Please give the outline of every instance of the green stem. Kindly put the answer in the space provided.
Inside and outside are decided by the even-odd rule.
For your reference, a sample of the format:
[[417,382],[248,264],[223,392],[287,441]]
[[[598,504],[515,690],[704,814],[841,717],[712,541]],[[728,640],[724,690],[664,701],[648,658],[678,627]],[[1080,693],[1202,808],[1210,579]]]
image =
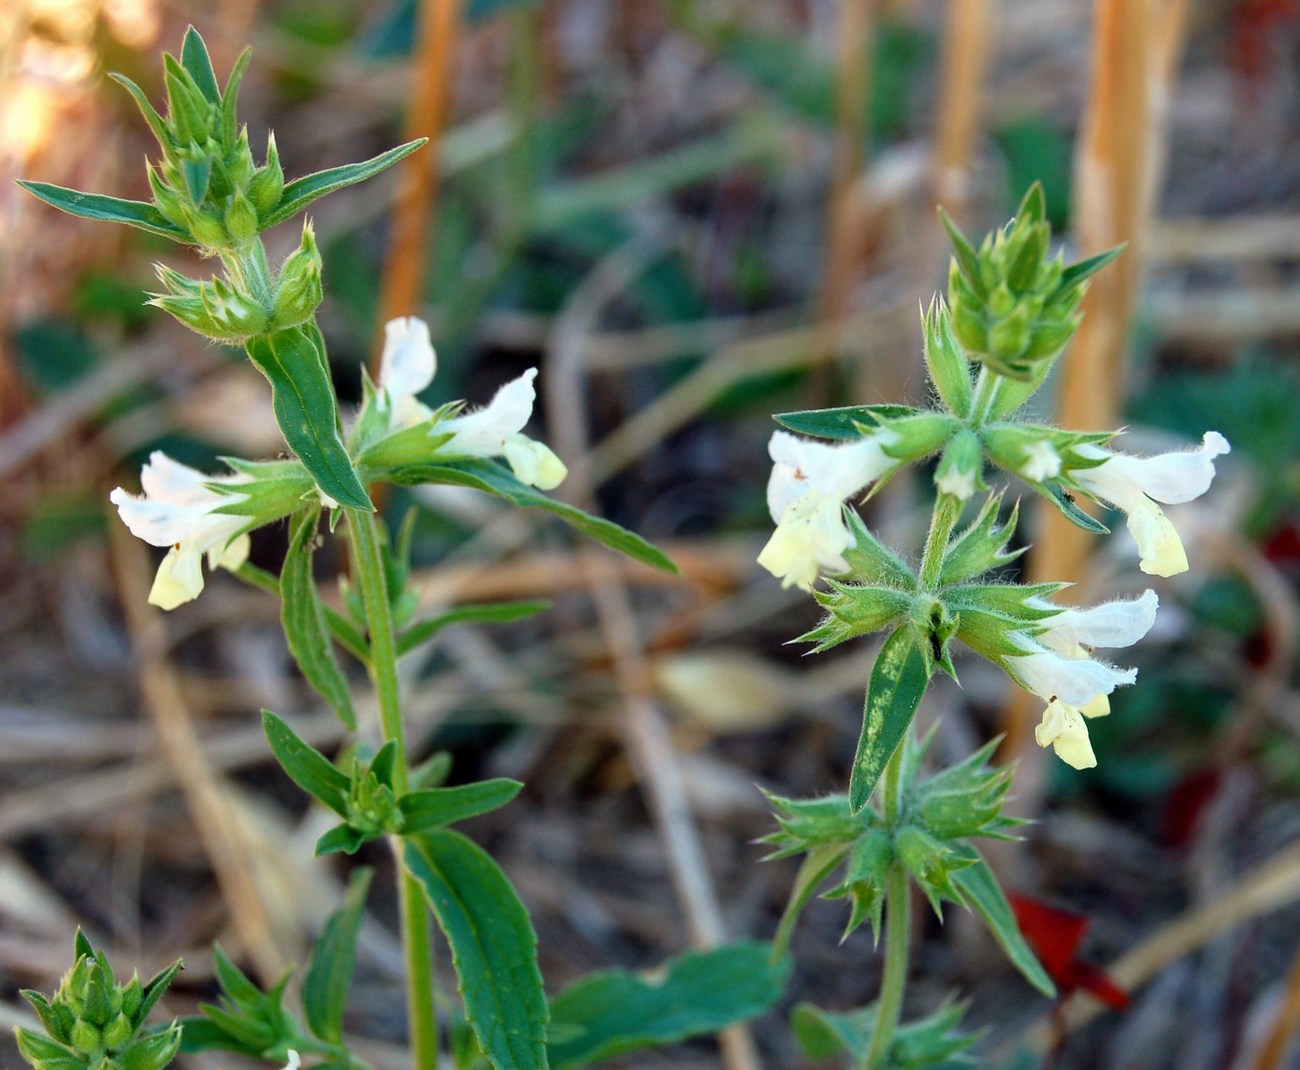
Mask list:
[[[895,862],[886,878],[885,929],[885,963],[876,1021],[869,1050],[861,1066],[862,1070],[882,1070],[892,1046],[900,1019],[907,978],[910,936],[910,892],[907,871],[901,863]],[[895,756],[902,752],[900,747]]]
[[[397,753],[393,773],[393,787],[400,797],[408,788],[408,768],[396,665],[396,643],[377,519],[374,514],[348,509],[347,514],[354,547],[358,581],[365,608],[370,640],[370,673],[377,692],[383,738],[396,743]],[[391,840],[399,874],[399,898],[407,982],[407,999],[413,1070],[437,1070],[438,1037],[433,977],[433,947],[429,916],[421,888],[405,868],[399,837]]]

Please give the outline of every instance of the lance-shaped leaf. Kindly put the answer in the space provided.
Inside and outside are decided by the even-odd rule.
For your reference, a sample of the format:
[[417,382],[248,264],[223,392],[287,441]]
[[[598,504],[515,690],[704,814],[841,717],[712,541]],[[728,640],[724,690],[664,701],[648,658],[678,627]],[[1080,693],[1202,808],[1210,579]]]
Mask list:
[[921,410],[909,406],[892,404],[869,406],[850,406],[820,410],[808,410],[777,414],[773,418],[778,424],[792,431],[815,437],[836,440],[856,440],[863,437],[863,426],[870,428],[879,425],[882,420],[892,420],[921,414]]
[[347,817],[350,779],[324,756],[299,737],[287,724],[272,712],[264,709],[262,715],[264,732],[275,757],[288,776],[302,789],[341,816]]
[[335,655],[327,622],[312,571],[312,564],[319,513],[318,507],[300,511],[293,517],[290,542],[280,577],[281,612],[282,624],[289,649],[307,682],[329,704],[346,728],[356,730],[356,720],[348,683]]
[[343,905],[328,921],[313,948],[310,965],[304,977],[302,987],[303,1006],[310,1029],[320,1039],[333,1043],[341,1043],[343,1015],[353,975],[357,939],[364,916],[366,898],[373,874],[373,869],[362,867],[352,873]]
[[173,240],[188,243],[192,240],[188,233],[169,221],[150,203],[78,191],[47,183],[24,180],[19,180],[18,184],[51,206],[78,217],[121,223]]
[[344,165],[302,177],[286,184],[279,201],[261,221],[261,227],[265,229],[296,215],[317,199],[337,190],[366,180],[380,173],[424,145],[428,139],[420,138],[396,147],[366,161]]
[[1030,486],[1053,504],[1064,517],[1076,526],[1090,533],[1100,535],[1108,534],[1110,529],[1081,509],[1076,503],[1072,495],[1055,483],[1046,483],[1030,482]]
[[546,1033],[548,1014],[536,952],[536,936],[526,910],[502,870],[493,859],[464,836],[444,828],[406,840],[403,855],[406,868],[423,889],[427,901],[449,943],[466,1014],[483,1050],[498,1070],[547,1070]]
[[383,478],[399,484],[412,485],[425,483],[450,484],[470,487],[520,506],[538,508],[557,516],[583,534],[626,556],[666,572],[677,574],[677,567],[663,552],[641,537],[608,520],[593,516],[569,504],[552,499],[517,480],[506,467],[494,461],[474,459],[384,470]]
[[189,73],[205,98],[212,104],[217,105],[221,104],[221,95],[206,43],[192,24],[185,34],[181,54],[181,64]]
[[446,627],[461,623],[507,623],[528,618],[550,608],[551,603],[544,600],[523,600],[517,601],[461,606],[413,624],[397,637],[397,655],[401,656],[415,649],[435,636]]
[[399,799],[398,806],[403,818],[402,834],[412,834],[439,828],[489,812],[506,805],[516,797],[523,786],[521,782],[506,778],[495,778],[490,780],[449,788],[433,788],[410,792]]
[[552,1000],[548,1049],[552,1070],[570,1070],[627,1053],[675,1043],[714,1032],[765,1013],[781,998],[790,970],[789,957],[773,960],[769,944],[753,941],[682,954],[648,975],[618,970],[605,971],[580,979]]
[[321,491],[343,506],[372,511],[373,506],[353,467],[340,434],[337,402],[326,364],[324,352],[304,327],[292,327],[272,334],[256,336],[248,341],[245,348],[253,363],[271,383],[275,415],[287,443],[295,452]]
[[911,625],[904,625],[891,634],[882,647],[872,671],[864,707],[864,719],[851,774],[849,796],[852,812],[856,814],[865,807],[886,765],[905,735],[928,684],[926,660]]
[[964,899],[964,905],[979,915],[1010,960],[1031,984],[1045,995],[1051,997],[1056,995],[1056,987],[1022,936],[1012,909],[992,872],[975,849],[967,845],[956,845],[955,850],[957,854],[973,860],[971,865],[952,874],[951,880]]

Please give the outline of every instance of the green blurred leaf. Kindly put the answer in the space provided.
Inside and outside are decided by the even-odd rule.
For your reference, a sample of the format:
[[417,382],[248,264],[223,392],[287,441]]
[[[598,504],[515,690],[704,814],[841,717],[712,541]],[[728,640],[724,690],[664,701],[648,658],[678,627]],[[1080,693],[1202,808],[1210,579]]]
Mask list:
[[18,184],[51,206],[78,217],[120,223],[177,241],[189,243],[191,239],[187,233],[167,220],[151,203],[128,200],[73,190],[43,182],[18,180]]
[[276,418],[287,443],[298,456],[322,492],[343,506],[371,511],[373,507],[353,467],[340,434],[337,402],[322,348],[305,327],[295,327],[250,339],[245,348],[249,357],[271,384]]
[[536,938],[528,913],[497,863],[468,839],[450,830],[435,830],[406,841],[402,855],[408,871],[420,885],[451,947],[454,967],[467,1016],[483,1049],[498,1070],[544,1070],[548,1066],[545,1041],[548,1014],[536,952]]
[[449,788],[434,788],[412,791],[401,797],[398,805],[403,818],[402,833],[407,835],[439,828],[495,810],[506,805],[516,797],[523,786],[519,781],[505,778],[495,778],[490,780]]
[[356,719],[348,682],[335,655],[323,607],[320,600],[312,570],[315,542],[320,512],[317,507],[299,511],[291,520],[291,537],[280,576],[281,619],[288,647],[303,676],[311,686],[330,706],[347,729],[356,730]]
[[356,943],[364,917],[366,898],[374,871],[366,866],[352,872],[342,907],[328,921],[313,948],[310,964],[302,982],[303,1006],[308,1024],[317,1037],[331,1043],[341,1043],[343,1015],[351,984],[355,962]]
[[905,624],[890,635],[881,648],[873,668],[865,699],[863,724],[851,773],[849,798],[852,812],[856,815],[865,807],[886,765],[904,736],[929,683],[925,657],[912,627]]
[[275,757],[288,776],[303,790],[343,817],[347,817],[350,780],[323,755],[304,741],[282,720],[269,710],[262,710],[262,717],[264,731]]
[[421,138],[406,143],[363,162],[349,164],[322,171],[291,181],[284,186],[279,203],[260,221],[263,229],[273,226],[296,215],[317,199],[342,188],[359,183],[377,175],[424,145],[428,139]]
[[787,956],[773,963],[770,944],[753,941],[679,955],[652,972],[635,974],[622,970],[605,971],[580,979],[552,1000],[549,1052],[553,1070],[569,1070],[626,1053],[671,1044],[716,1031],[765,1013],[781,998],[792,964]]

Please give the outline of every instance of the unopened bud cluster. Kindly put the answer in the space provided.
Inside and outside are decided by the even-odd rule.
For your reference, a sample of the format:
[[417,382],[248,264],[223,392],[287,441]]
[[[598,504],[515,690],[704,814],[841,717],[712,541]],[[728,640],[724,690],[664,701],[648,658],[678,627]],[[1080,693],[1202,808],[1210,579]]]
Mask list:
[[248,244],[265,225],[264,221],[280,201],[285,182],[273,136],[269,137],[263,167],[255,166],[246,129],[237,122],[236,103],[239,86],[249,58],[247,51],[240,57],[223,91],[218,87],[206,49],[200,36],[191,30],[185,40],[181,59],[164,55],[167,115],[161,117],[138,86],[120,74],[113,76],[131,92],[159,142],[163,155],[157,166],[148,166],[149,181],[159,213],[203,247],[214,250]]
[[949,274],[948,302],[952,310],[954,334],[971,356],[1004,377],[1028,382],[1043,363],[1061,351],[1079,324],[1078,308],[1084,295],[1086,278],[1110,260],[1110,255],[1066,268],[1062,255],[1048,259],[1051,230],[1046,219],[1042,186],[1035,184],[1025,196],[1012,223],[987,237],[977,252],[946,215],[942,217],[956,248]]
[[37,1070],[160,1070],[173,1060],[181,1043],[181,1027],[176,1021],[157,1031],[144,1030],[145,1019],[181,965],[176,962],[143,985],[135,974],[127,984],[118,984],[104,954],[96,951],[79,931],[74,946],[77,959],[51,999],[28,989],[21,994],[31,1004],[46,1033],[20,1028],[15,1029],[20,1054]]

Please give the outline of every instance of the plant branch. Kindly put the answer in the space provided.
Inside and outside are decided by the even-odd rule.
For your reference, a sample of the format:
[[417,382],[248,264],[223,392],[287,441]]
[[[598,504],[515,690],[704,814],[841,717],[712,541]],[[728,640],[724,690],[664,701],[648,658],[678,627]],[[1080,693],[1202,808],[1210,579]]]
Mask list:
[[[401,796],[408,788],[408,766],[396,665],[396,644],[378,523],[374,514],[349,509],[347,515],[356,563],[357,578],[366,611],[371,653],[370,672],[378,697],[383,739],[397,744],[392,780],[395,791]],[[433,981],[432,936],[428,911],[419,885],[405,868],[398,838],[391,839],[399,874],[399,891],[402,937],[407,975],[407,1001],[413,1070],[436,1070],[438,1046],[436,1007]]]

